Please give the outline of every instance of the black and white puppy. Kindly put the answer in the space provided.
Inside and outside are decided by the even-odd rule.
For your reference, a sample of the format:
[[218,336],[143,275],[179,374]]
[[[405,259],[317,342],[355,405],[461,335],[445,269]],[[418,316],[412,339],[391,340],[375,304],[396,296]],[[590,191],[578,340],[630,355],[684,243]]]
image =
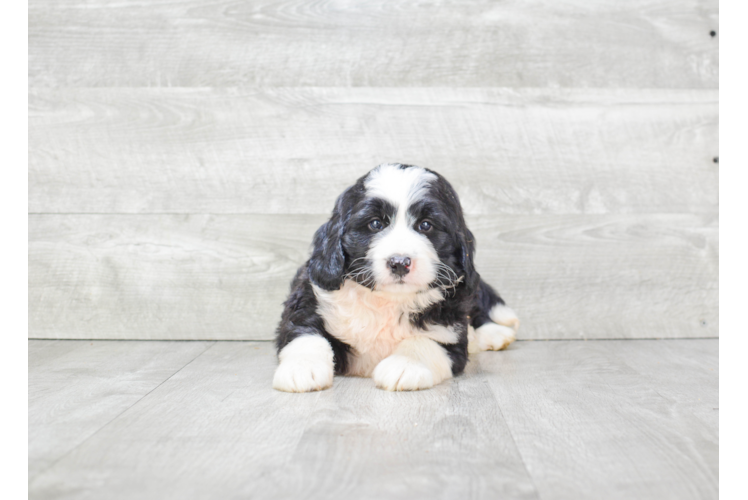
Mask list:
[[273,388],[289,392],[304,392],[325,389],[332,385],[334,374],[372,377],[379,388],[393,391],[426,389],[462,372],[468,359],[468,352],[503,349],[514,341],[519,322],[514,313],[474,269],[475,239],[466,226],[457,193],[442,176],[427,169],[403,164],[382,164],[366,174],[339,196],[330,219],[315,232],[311,258],[299,269],[292,283],[276,338],[280,363],[274,375]]

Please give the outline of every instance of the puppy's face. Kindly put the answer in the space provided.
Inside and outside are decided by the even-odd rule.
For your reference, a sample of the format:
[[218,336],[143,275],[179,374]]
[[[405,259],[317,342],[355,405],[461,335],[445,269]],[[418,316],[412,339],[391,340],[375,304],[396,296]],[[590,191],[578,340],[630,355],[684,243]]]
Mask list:
[[[465,241],[467,231],[457,197],[450,185],[437,174],[418,167],[389,164],[377,167],[339,198],[333,218],[315,234],[315,254],[322,258],[330,258],[324,254],[340,250],[340,281],[331,283],[342,283],[342,279],[351,279],[373,290],[394,293],[411,294],[437,287],[450,289],[463,280],[466,273],[466,259],[472,263],[470,245]],[[317,268],[326,271],[335,269],[336,256],[332,260]],[[327,289],[337,289],[333,284]]]

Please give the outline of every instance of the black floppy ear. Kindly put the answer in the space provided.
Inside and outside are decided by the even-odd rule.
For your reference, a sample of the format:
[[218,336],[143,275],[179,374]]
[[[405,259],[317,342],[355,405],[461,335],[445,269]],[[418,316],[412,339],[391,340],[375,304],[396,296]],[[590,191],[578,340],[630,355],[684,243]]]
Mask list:
[[480,276],[476,271],[474,265],[474,257],[476,245],[474,236],[470,230],[464,227],[464,231],[460,231],[459,236],[461,253],[460,256],[460,264],[465,273],[465,283],[468,290],[472,290],[476,289],[480,281]]
[[313,283],[325,290],[331,291],[340,289],[344,279],[345,257],[342,245],[342,238],[345,224],[350,213],[350,202],[352,187],[338,197],[330,220],[321,226],[315,233],[313,241],[313,249],[309,264],[309,274]]
[[442,193],[442,200],[449,209],[450,216],[457,221],[457,225],[458,229],[456,234],[458,242],[458,246],[455,251],[455,255],[464,273],[464,280],[467,290],[471,291],[476,290],[480,282],[480,276],[476,271],[474,265],[474,257],[476,245],[475,238],[472,232],[468,229],[464,219],[461,205],[457,193],[448,181],[436,172],[430,171],[438,177],[440,186],[437,191]]

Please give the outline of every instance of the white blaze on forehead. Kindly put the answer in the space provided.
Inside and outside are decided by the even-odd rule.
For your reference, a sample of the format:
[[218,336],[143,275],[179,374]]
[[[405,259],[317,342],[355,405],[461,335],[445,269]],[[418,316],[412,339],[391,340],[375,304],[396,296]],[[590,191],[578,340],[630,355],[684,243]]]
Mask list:
[[371,172],[365,182],[367,196],[382,198],[393,204],[398,210],[398,219],[404,217],[409,206],[422,197],[431,182],[437,179],[434,174],[419,167],[400,168],[395,164],[383,164]]

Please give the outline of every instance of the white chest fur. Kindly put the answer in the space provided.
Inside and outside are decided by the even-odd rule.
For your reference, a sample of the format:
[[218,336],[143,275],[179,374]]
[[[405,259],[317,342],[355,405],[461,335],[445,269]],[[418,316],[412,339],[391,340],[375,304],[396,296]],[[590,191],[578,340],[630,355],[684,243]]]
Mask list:
[[318,312],[324,320],[325,327],[329,333],[352,347],[349,375],[370,376],[373,370],[380,361],[390,355],[401,341],[412,336],[422,336],[444,343],[453,343],[457,341],[457,334],[453,329],[437,325],[431,325],[425,330],[415,328],[409,321],[410,315],[423,310],[428,306],[445,299],[440,289],[432,289],[422,293],[398,294],[374,291],[347,279],[339,291],[326,291],[314,286],[314,291],[318,301]]

